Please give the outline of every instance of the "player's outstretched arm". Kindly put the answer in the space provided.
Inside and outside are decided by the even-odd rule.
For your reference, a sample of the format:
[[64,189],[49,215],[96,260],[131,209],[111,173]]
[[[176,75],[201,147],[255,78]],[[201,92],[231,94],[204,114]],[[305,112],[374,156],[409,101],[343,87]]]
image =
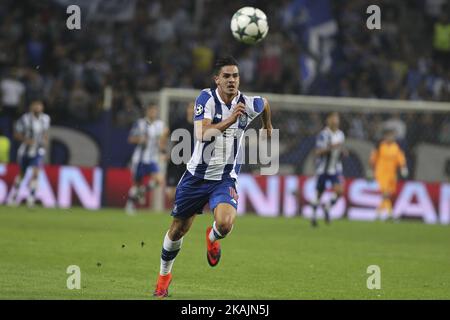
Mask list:
[[245,108],[244,104],[240,103],[235,107],[231,116],[224,120],[216,124],[212,124],[212,119],[206,119],[198,120],[194,122],[195,132],[195,136],[197,140],[206,141],[210,141],[212,137],[219,135],[229,127],[237,121],[238,117],[245,113]]
[[265,98],[263,98],[264,104],[264,108],[261,116],[262,122],[262,127],[267,130],[267,137],[271,137],[273,126],[272,128],[271,116],[271,112],[270,105],[267,99]]
[[399,150],[398,154],[397,158],[398,157],[397,161],[400,168],[400,173],[402,178],[405,179],[408,177],[409,173],[407,165],[406,160],[405,154],[400,150]]

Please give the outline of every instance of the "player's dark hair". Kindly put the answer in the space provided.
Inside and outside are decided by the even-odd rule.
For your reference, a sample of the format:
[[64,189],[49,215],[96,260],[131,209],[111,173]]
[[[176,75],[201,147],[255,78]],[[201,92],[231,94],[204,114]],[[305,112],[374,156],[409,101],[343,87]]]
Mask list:
[[321,118],[323,122],[323,123],[327,124],[330,117],[334,115],[340,116],[338,115],[340,114],[336,111],[333,111],[329,112],[324,115],[323,114]]
[[227,66],[238,66],[238,62],[237,61],[234,57],[230,56],[224,56],[226,57],[221,57],[216,60],[214,66],[213,71],[215,75],[218,75],[219,74],[222,67]]
[[332,111],[326,114],[326,119],[329,119],[331,117],[337,115],[335,116],[339,116],[339,113],[336,111]]
[[383,136],[384,136],[392,134],[396,134],[396,130],[392,128],[385,128],[385,130],[384,128],[382,132]]
[[38,98],[34,98],[32,99],[31,99],[29,104],[30,106],[36,103],[44,104],[44,101],[42,99]]

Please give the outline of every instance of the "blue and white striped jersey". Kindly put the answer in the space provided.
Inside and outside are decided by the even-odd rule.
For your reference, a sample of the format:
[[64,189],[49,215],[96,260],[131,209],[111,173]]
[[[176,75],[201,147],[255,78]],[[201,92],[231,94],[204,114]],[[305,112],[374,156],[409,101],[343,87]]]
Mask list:
[[191,158],[187,165],[187,170],[194,176],[208,180],[221,180],[227,177],[237,178],[243,159],[242,141],[244,136],[244,131],[253,119],[257,117],[264,109],[264,102],[262,98],[258,96],[250,97],[239,92],[229,105],[225,104],[218,94],[218,90],[203,89],[196,100],[194,115],[194,121],[205,119],[211,119],[213,124],[218,123],[230,117],[236,105],[240,102],[244,103],[245,107],[245,115],[240,117],[235,123],[228,128],[220,135],[215,137],[210,141],[202,141],[196,140],[194,150]]
[[164,122],[161,120],[156,120],[151,122],[145,117],[137,120],[134,124],[130,132],[130,136],[146,136],[148,141],[144,144],[140,144],[136,145],[134,152],[132,156],[132,164],[136,164],[140,163],[149,164],[153,162],[158,163],[159,159],[159,144],[160,138],[163,133],[164,129]]
[[23,135],[27,139],[32,139],[34,143],[30,146],[23,143],[19,146],[18,153],[18,158],[20,159],[24,156],[31,157],[42,156],[45,154],[44,143],[44,136],[48,133],[50,126],[51,119],[47,114],[43,113],[36,117],[31,111],[22,115],[15,125],[15,131]]
[[[341,160],[341,150],[337,148],[328,153],[316,158],[316,175],[327,174],[333,175],[336,174],[342,174],[343,170]],[[316,148],[326,148],[336,144],[343,144],[345,141],[345,137],[344,133],[340,130],[333,131],[329,128],[325,127],[318,135],[316,139]]]

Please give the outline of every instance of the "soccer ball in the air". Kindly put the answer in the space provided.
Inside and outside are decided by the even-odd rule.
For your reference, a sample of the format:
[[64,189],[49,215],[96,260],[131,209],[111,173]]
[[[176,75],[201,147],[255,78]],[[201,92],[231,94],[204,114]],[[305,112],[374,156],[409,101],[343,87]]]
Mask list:
[[254,44],[260,41],[265,38],[267,34],[269,29],[268,25],[267,18],[264,12],[257,8],[251,7],[243,7],[236,12],[233,16],[231,20],[231,30],[234,37],[239,41],[248,44]]

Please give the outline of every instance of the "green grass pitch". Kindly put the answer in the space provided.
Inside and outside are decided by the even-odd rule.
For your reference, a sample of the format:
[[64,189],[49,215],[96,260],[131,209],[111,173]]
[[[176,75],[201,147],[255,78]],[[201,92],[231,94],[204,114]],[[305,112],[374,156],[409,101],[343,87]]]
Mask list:
[[[213,269],[207,264],[205,249],[205,228],[213,221],[210,213],[197,217],[189,234],[185,237],[182,249],[175,262],[169,299],[450,299],[450,231],[448,226],[427,225],[417,222],[359,222],[344,220],[335,221],[329,226],[322,224],[316,229],[311,228],[307,220],[300,218],[264,218],[248,215],[238,217],[232,234],[222,241],[222,261]],[[151,299],[158,271],[162,239],[171,219],[167,213],[152,213],[143,211],[134,217],[127,216],[120,210],[107,209],[93,212],[80,209],[63,210],[12,208],[0,206],[0,299]],[[81,270],[81,290],[68,290],[65,284],[69,275],[65,272],[69,265],[78,265]],[[378,265],[381,269],[381,290],[369,290],[366,285],[368,265]]]

